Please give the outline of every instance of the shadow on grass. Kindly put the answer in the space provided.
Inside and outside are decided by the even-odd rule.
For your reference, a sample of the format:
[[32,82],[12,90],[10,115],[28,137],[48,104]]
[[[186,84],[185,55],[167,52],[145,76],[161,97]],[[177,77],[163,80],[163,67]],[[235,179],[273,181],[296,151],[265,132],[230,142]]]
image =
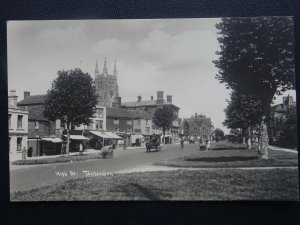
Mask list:
[[191,161],[208,162],[227,162],[242,161],[246,161],[258,159],[258,157],[256,156],[250,156],[246,157],[238,156],[232,156],[228,157],[210,157],[194,158],[190,158],[186,157],[185,160],[187,161]]
[[237,146],[218,146],[211,149],[212,150],[243,150],[247,149],[247,147]]

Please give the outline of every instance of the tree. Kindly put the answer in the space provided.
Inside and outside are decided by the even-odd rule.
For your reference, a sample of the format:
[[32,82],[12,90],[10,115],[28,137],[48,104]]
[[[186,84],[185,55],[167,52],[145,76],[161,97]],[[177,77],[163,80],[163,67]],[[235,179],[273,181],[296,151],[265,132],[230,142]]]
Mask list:
[[157,108],[155,112],[152,120],[153,120],[154,125],[163,130],[163,134],[164,144],[165,142],[165,131],[169,129],[176,118],[176,113],[172,106],[168,105],[164,105],[164,106]]
[[225,111],[225,120],[222,124],[231,129],[241,129],[243,137],[248,129],[249,134],[248,134],[251,138],[252,128],[260,123],[260,119],[262,115],[262,109],[260,100],[256,96],[248,94],[248,95],[244,94],[240,94],[234,90],[231,94],[230,102],[227,99],[228,105]]
[[214,131],[215,136],[218,138],[223,139],[224,137],[224,131],[221,129],[220,128],[216,128]]
[[216,27],[221,35],[218,39],[221,50],[217,52],[219,59],[214,62],[219,71],[216,77],[221,83],[225,83],[226,87],[234,90],[241,94],[250,94],[257,97],[261,102],[262,117],[260,118],[261,122],[261,142],[260,143],[262,151],[267,154],[268,142],[266,122],[265,119],[268,117],[271,103],[275,93],[279,94],[295,86],[294,48],[293,31],[293,22],[291,17],[256,17],[252,18],[224,18]]
[[88,73],[84,73],[79,69],[64,71],[66,70],[58,71],[58,77],[52,82],[52,86],[50,90],[49,89],[45,98],[45,102],[43,111],[44,117],[52,121],[59,119],[66,124],[67,136],[67,144],[66,152],[67,156],[69,153],[70,133],[71,125],[90,124],[90,119],[93,115],[97,101],[97,97],[95,93],[95,90],[92,78]]

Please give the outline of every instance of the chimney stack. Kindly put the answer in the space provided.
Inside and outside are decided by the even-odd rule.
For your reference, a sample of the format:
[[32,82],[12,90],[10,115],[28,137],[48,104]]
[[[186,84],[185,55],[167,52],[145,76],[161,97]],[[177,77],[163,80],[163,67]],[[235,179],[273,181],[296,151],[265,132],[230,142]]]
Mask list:
[[9,107],[13,108],[17,107],[17,101],[16,90],[12,89],[11,88],[8,98],[8,103]]
[[152,95],[151,97],[151,101],[155,100],[154,99]]
[[138,96],[138,102],[141,102],[142,98],[141,96]]
[[120,106],[121,108],[121,97],[116,97],[114,98],[113,107],[119,108]]
[[172,103],[172,95],[167,95],[167,101],[171,103]]
[[199,117],[197,115],[197,111],[195,114],[195,118]]
[[30,96],[30,92],[28,91],[24,91],[24,99]]
[[163,98],[163,91],[157,91],[157,98],[156,103],[158,104],[162,104],[164,99]]

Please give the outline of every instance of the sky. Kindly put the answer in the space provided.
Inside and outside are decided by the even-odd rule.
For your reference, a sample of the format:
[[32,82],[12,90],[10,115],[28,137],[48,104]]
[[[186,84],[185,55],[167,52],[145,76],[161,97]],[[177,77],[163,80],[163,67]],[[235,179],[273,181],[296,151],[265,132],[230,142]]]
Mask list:
[[[205,115],[210,118],[215,128],[221,128],[227,133],[228,129],[221,124],[225,120],[224,110],[227,105],[226,99],[229,99],[229,90],[215,78],[217,71],[212,61],[219,58],[214,52],[219,51],[218,36],[215,24],[221,21],[217,18],[206,19],[180,19],[128,20],[81,20],[25,21],[9,21],[7,26],[8,58],[8,89],[16,89],[18,97],[18,101],[23,100],[23,91],[30,91],[31,95],[44,94],[51,88],[51,83],[57,76],[57,71],[79,68],[88,73],[94,78],[95,64],[97,59],[100,72],[102,71],[104,58],[107,58],[108,73],[112,74],[115,59],[117,63],[119,92],[123,101],[135,101],[139,95],[145,100],[156,97],[156,91],[164,91],[164,97],[172,95],[174,104],[180,107],[179,116],[183,118],[187,118],[196,113]],[[280,104],[282,98],[278,97],[275,102]],[[289,91],[291,95],[295,96],[295,92]]]

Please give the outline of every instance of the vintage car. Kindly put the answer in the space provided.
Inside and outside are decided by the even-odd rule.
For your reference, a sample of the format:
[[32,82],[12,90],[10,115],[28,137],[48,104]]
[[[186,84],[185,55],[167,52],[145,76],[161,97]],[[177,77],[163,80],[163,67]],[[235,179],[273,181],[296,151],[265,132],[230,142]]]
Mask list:
[[158,135],[152,135],[149,140],[150,141],[147,141],[145,145],[146,145],[146,148],[147,152],[150,152],[151,149],[155,149],[156,151],[161,150],[160,141],[160,136]]

